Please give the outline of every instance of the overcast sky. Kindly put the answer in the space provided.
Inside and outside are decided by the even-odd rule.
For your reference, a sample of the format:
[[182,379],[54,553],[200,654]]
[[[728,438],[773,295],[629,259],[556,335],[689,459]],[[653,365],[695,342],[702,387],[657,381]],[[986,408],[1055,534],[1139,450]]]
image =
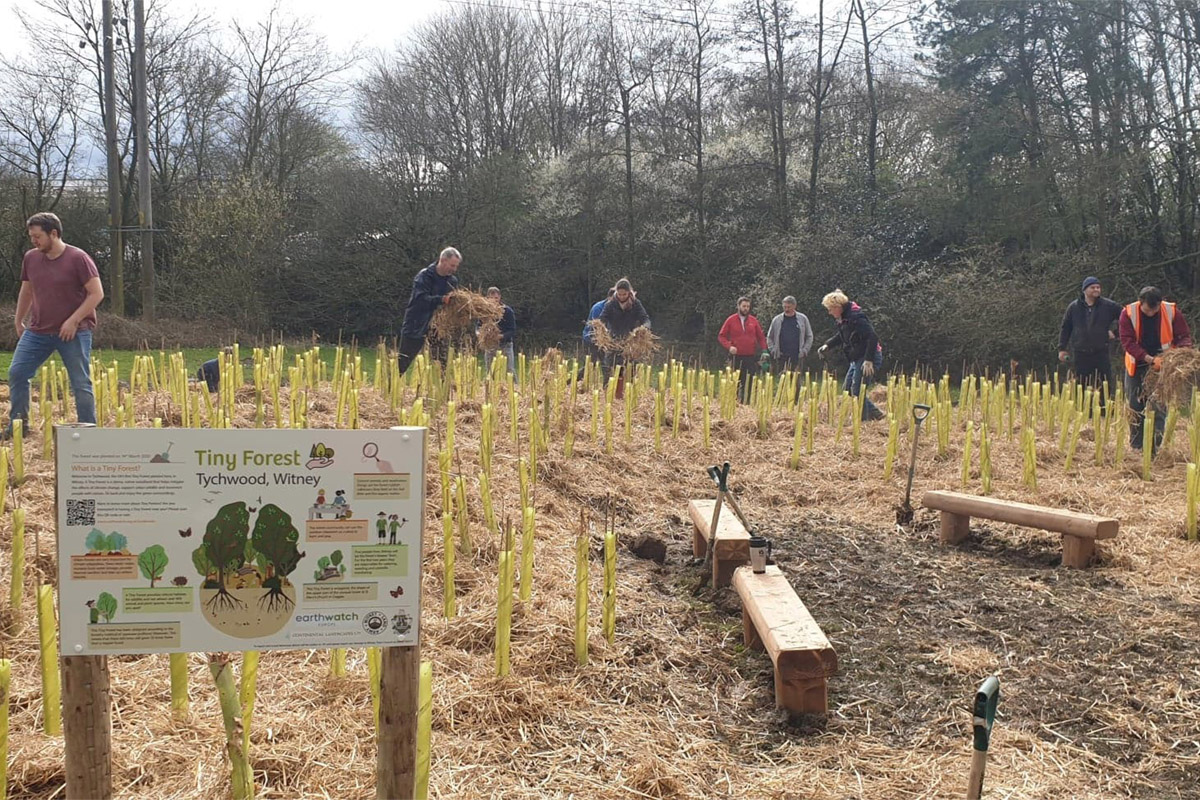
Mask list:
[[[445,0],[359,0],[336,2],[329,0],[160,0],[179,17],[197,11],[207,14],[217,25],[226,25],[235,18],[244,21],[264,19],[276,1],[288,15],[311,20],[315,28],[324,35],[333,50],[340,51],[358,47],[390,49],[408,28],[423,19],[450,6]],[[27,10],[35,7],[34,0],[0,0],[0,54],[14,56],[23,51],[22,30],[15,15],[17,7]]]

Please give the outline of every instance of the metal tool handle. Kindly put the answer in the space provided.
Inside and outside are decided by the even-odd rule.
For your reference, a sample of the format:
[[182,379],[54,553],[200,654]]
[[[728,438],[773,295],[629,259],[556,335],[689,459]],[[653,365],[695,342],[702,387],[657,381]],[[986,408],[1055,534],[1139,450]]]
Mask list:
[[914,404],[912,408],[912,414],[914,422],[919,426],[928,416],[931,410],[931,406],[924,404]]
[[991,730],[995,717],[1000,695],[998,677],[990,676],[980,686],[976,692],[973,705],[973,731],[974,743],[967,792],[967,800],[977,800],[981,797]]

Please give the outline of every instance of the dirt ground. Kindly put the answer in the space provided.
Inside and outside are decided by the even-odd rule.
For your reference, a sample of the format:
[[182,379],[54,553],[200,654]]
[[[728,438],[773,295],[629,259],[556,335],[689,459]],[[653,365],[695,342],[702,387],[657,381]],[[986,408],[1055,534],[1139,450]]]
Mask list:
[[[1094,466],[1090,442],[1069,476],[1050,436],[1039,447],[1039,491],[1023,488],[1018,441],[993,442],[994,496],[1117,516],[1122,528],[1087,571],[1061,568],[1061,539],[1055,534],[975,521],[965,545],[944,548],[937,541],[936,514],[919,509],[913,526],[897,528],[892,510],[903,491],[903,469],[882,481],[886,423],[865,424],[859,457],[826,421],[817,428],[816,451],[788,470],[793,424],[789,413],[776,414],[766,439],[756,438],[754,411],[741,407],[734,422],[714,422],[711,449],[702,449],[697,404],[656,454],[652,435],[653,397],[642,397],[626,442],[621,407],[614,407],[614,455],[589,438],[590,405],[579,398],[574,458],[564,459],[561,430],[555,429],[535,493],[538,525],[533,599],[515,610],[510,677],[493,676],[497,543],[484,530],[477,495],[469,500],[476,551],[457,555],[458,617],[442,619],[441,495],[433,446],[428,474],[422,658],[434,662],[431,798],[934,798],[963,796],[970,757],[970,700],[979,681],[994,672],[1003,686],[985,786],[987,798],[1200,798],[1199,546],[1183,540],[1186,431],[1181,423],[1173,450],[1160,456],[1151,483],[1140,480],[1129,457],[1123,469]],[[770,659],[743,647],[737,597],[729,590],[693,592],[701,569],[692,564],[687,499],[713,494],[703,467],[725,460],[733,462],[733,487],[753,525],[775,542],[775,558],[837,650],[840,672],[831,679],[828,718],[789,720],[774,709]],[[328,651],[264,652],[260,663],[251,755],[260,798],[374,798],[375,747],[364,651],[351,650],[346,679],[331,678]],[[202,654],[192,655],[190,719],[171,721],[167,656],[113,657],[113,766],[119,798],[222,798],[230,792],[220,715]],[[30,519],[28,588],[20,622],[7,618],[6,654],[14,661],[9,751],[9,796],[44,799],[63,796],[62,739],[43,735],[33,588],[40,574],[54,580],[53,470],[34,435],[28,442],[30,481],[19,493]],[[590,665],[574,665],[574,541],[581,507],[597,519],[611,494],[623,544],[647,531],[669,542],[663,566],[620,552],[617,637],[608,645],[599,631],[600,538],[593,537]],[[517,515],[516,451],[507,434],[507,404],[499,403],[494,485],[500,514]],[[923,439],[914,491],[960,488],[961,428],[946,458],[936,459],[933,438]],[[468,484],[475,487],[480,402],[460,397],[456,440]],[[363,427],[386,427],[396,419],[383,401],[364,391]],[[7,513],[0,529],[0,573],[10,575],[11,521]],[[313,403],[312,425],[328,424],[333,400],[326,391]],[[977,466],[965,491],[979,492]],[[153,402],[140,398],[146,420]]]

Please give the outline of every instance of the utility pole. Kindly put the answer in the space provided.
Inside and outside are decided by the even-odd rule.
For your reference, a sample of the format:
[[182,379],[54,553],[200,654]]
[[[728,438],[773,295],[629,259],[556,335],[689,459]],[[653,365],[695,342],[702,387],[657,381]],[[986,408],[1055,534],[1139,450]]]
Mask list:
[[151,196],[151,182],[148,143],[148,97],[146,56],[144,0],[135,0],[135,46],[137,153],[139,212],[139,226],[141,230],[141,272],[142,316],[148,321],[154,321],[156,316],[155,299],[155,272],[153,250],[153,220]]
[[117,147],[115,74],[114,63],[114,36],[112,0],[102,0],[103,29],[103,63],[105,102],[104,117],[107,159],[110,248],[110,265],[113,295],[113,311],[118,315],[124,315],[124,257],[122,229],[123,221],[120,186],[121,172]]

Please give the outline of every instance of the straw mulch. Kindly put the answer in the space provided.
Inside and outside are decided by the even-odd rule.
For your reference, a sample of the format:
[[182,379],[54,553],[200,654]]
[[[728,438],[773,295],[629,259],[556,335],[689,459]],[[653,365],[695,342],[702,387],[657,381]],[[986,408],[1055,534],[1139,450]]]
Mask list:
[[480,350],[490,351],[498,349],[500,347],[502,336],[496,321],[492,320],[487,320],[482,322],[477,335],[477,343]]
[[[497,543],[483,528],[477,494],[469,499],[475,550],[457,555],[458,618],[442,619],[442,552],[436,454],[442,420],[430,435],[421,656],[434,664],[431,798],[937,798],[963,796],[970,757],[970,697],[985,675],[999,673],[1003,694],[987,771],[987,796],[1016,798],[1200,797],[1200,664],[1196,657],[1200,619],[1200,548],[1182,540],[1185,435],[1158,458],[1153,483],[1139,480],[1133,456],[1119,469],[1095,466],[1082,440],[1070,476],[1050,436],[1039,445],[1039,491],[1023,489],[1019,449],[1002,436],[993,441],[994,495],[1120,517],[1120,537],[1101,543],[1099,563],[1085,572],[1060,569],[1060,536],[976,520],[968,543],[948,549],[937,544],[937,515],[921,510],[908,530],[892,525],[890,510],[903,492],[904,468],[881,480],[886,424],[864,425],[860,456],[823,421],[814,452],[787,470],[793,428],[788,414],[773,417],[766,440],[755,438],[756,415],[744,406],[732,422],[713,419],[711,449],[702,450],[698,402],[687,409],[678,439],[665,427],[661,454],[653,448],[654,396],[642,396],[626,441],[621,407],[614,408],[614,456],[590,440],[588,408],[577,406],[575,457],[565,460],[558,433],[539,462],[534,599],[514,610],[511,677],[493,676]],[[732,461],[732,486],[753,526],[775,541],[777,560],[838,652],[840,673],[830,680],[829,718],[788,722],[774,709],[770,660],[743,648],[737,598],[727,589],[695,596],[686,500],[712,494],[704,465]],[[329,678],[327,651],[263,652],[250,755],[260,798],[374,798],[375,749],[364,652],[351,650],[346,679]],[[171,723],[166,656],[112,658],[115,784],[119,798],[224,798],[229,790],[220,715],[202,655],[191,656],[191,717]],[[62,797],[62,740],[43,736],[32,586],[55,569],[52,470],[34,434],[28,442],[30,480],[18,493],[30,513],[30,573],[22,618],[4,641],[14,666],[9,792],[22,799]],[[616,641],[608,645],[599,634],[600,542],[593,536],[591,664],[579,669],[573,660],[574,542],[581,507],[598,517],[607,497],[616,499],[621,542],[647,531],[669,541],[664,567],[620,553]],[[498,514],[517,518],[516,449],[507,435],[507,403],[499,402],[493,480]],[[935,436],[922,436],[914,491],[960,487],[961,429],[957,429],[947,458],[937,458]],[[463,397],[458,405],[457,454],[475,492],[480,406]],[[385,401],[364,389],[360,411],[364,427],[389,427],[396,417]],[[323,388],[313,400],[312,426],[328,425],[335,399]],[[10,520],[0,524],[0,574],[9,574]],[[138,400],[142,424],[148,421],[161,397]],[[238,425],[253,424],[251,397],[239,410]],[[530,403],[519,403],[523,439]],[[966,490],[978,491],[977,467]]]
[[659,339],[647,326],[638,326],[627,337],[615,338],[604,323],[597,319],[589,322],[594,345],[603,352],[619,354],[629,361],[646,361],[660,350]]
[[[464,289],[456,289],[449,293],[447,301],[436,310],[430,323],[431,331],[439,340],[449,341],[472,329],[476,321],[497,324],[503,315],[503,307],[483,295]],[[498,345],[498,327],[496,331]]]
[[1200,351],[1192,348],[1174,348],[1163,353],[1161,369],[1148,371],[1143,388],[1144,395],[1156,403],[1166,407],[1186,405],[1192,389],[1200,385]]

